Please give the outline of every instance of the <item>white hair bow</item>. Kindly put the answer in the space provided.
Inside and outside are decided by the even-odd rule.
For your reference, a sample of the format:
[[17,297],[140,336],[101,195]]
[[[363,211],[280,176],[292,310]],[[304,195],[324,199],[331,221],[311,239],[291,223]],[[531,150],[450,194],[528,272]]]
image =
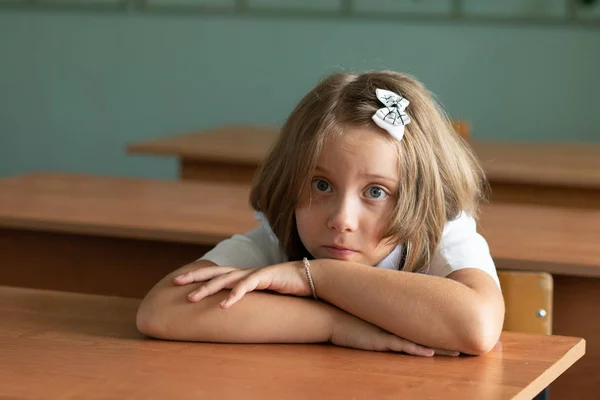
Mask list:
[[404,127],[410,123],[410,118],[404,111],[410,102],[407,99],[400,95],[390,91],[382,89],[376,89],[376,95],[380,102],[386,106],[378,110],[372,117],[373,120],[378,126],[387,131],[398,140],[402,140],[404,133]]

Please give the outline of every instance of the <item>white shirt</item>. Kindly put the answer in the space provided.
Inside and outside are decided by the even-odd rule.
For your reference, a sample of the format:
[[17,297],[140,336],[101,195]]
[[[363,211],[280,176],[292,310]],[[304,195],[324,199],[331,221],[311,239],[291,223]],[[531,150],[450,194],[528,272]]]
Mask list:
[[[454,271],[466,268],[476,268],[488,273],[496,282],[500,286],[497,272],[486,241],[476,230],[476,221],[470,216],[462,212],[457,219],[446,222],[440,243],[432,257],[430,265],[419,272],[430,275],[445,277]],[[220,266],[229,266],[242,269],[260,267],[287,262],[288,258],[280,247],[279,242],[262,213],[256,213],[256,218],[262,223],[258,227],[244,234],[237,234],[221,242],[199,259],[211,261]],[[398,270],[403,247],[400,245],[387,257],[374,267]]]

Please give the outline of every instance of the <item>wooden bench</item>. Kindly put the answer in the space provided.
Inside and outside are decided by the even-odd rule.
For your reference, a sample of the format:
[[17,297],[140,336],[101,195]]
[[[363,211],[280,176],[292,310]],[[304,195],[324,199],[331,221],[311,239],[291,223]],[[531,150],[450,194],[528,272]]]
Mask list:
[[498,345],[486,355],[475,357],[468,356],[423,358],[399,354],[360,351],[328,345],[288,345],[264,344],[240,345],[169,341],[148,339],[137,333],[134,320],[140,300],[19,288],[0,287],[0,342],[8,351],[0,352],[0,395],[12,399],[51,398],[121,398],[190,399],[205,398],[318,399],[347,398],[370,399],[424,398],[465,399],[530,399],[576,363],[585,353],[585,341],[579,338],[503,332]]
[[[477,140],[470,138],[469,142],[480,161],[490,182],[492,202],[512,202],[588,208],[600,208],[600,145],[569,143],[536,143]],[[250,183],[257,168],[276,139],[279,133],[279,127],[246,125],[228,125],[219,128],[134,143],[127,146],[127,151],[132,154],[178,157],[180,177],[186,180]],[[454,127],[463,135],[469,135],[469,127],[463,123]]]
[[[26,175],[0,180],[0,284],[134,297],[141,297],[162,277],[179,266],[197,259],[209,248],[233,234],[248,231],[257,225],[248,203],[249,185],[114,178],[84,175],[42,173]],[[590,343],[589,355],[552,387],[555,398],[572,393],[594,393],[600,389],[600,379],[595,372],[600,364],[600,321],[594,317],[600,300],[600,246],[600,209],[567,209],[509,204],[492,204],[483,208],[479,228],[486,238],[499,268],[504,271],[521,270],[552,273],[554,281],[553,334],[583,337]]]

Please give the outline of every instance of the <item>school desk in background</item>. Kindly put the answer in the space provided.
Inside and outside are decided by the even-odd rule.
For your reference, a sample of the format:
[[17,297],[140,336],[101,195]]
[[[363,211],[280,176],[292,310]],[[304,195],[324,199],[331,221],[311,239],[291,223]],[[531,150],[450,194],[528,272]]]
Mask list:
[[236,344],[213,344],[147,339],[136,331],[135,316],[140,300],[0,286],[0,343],[5,350],[0,352],[0,397],[10,399],[46,398],[51,399],[98,398],[157,399],[316,399],[409,399],[440,398],[445,400],[464,399],[530,399],[584,356],[586,343],[581,338],[503,332],[499,342],[490,352],[482,356],[438,357],[429,358],[349,349],[330,345]]
[[[207,249],[233,234],[247,231],[257,226],[248,203],[249,184],[119,178],[69,174],[37,173],[0,180],[0,285],[6,285],[141,298],[161,278],[178,267],[199,258]],[[527,280],[524,288],[504,287],[507,298],[507,324],[514,323],[514,318],[524,314],[526,325],[520,322],[516,330],[538,332],[553,318],[553,334],[586,338],[589,344],[588,355],[562,376],[551,388],[552,400],[569,398],[571,394],[590,399],[600,388],[597,370],[600,357],[600,320],[594,317],[600,298],[600,210],[535,206],[502,203],[483,207],[479,229],[488,240],[504,286],[510,277],[510,269],[552,273],[554,281],[554,304],[548,304],[547,298],[552,292],[551,281],[542,277]],[[541,289],[538,303],[529,301]],[[541,308],[547,315],[536,316]]]
[[[492,202],[512,202],[586,208],[600,208],[600,146],[591,144],[519,142],[476,140],[470,136],[469,124],[462,121],[454,121],[454,129],[468,141],[481,162],[492,189],[490,198]],[[130,144],[126,150],[131,154],[140,154],[177,157],[179,161],[180,177],[185,180],[251,182],[256,169],[279,134],[279,128],[253,125],[227,125],[218,128]]]

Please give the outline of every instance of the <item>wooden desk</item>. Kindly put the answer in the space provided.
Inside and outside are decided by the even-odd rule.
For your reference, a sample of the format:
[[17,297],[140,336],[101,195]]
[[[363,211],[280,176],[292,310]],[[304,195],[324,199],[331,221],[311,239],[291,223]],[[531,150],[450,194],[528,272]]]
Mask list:
[[562,208],[551,206],[538,206],[496,203],[483,208],[478,228],[486,238],[498,269],[513,269],[546,271],[552,273],[554,281],[553,318],[553,333],[560,335],[574,335],[585,337],[590,344],[588,356],[551,386],[550,399],[594,398],[600,389],[600,320],[597,309],[600,304],[600,220],[600,209]]
[[[0,181],[0,284],[133,297],[141,297],[162,277],[179,266],[198,258],[210,247],[233,234],[249,230],[257,225],[248,206],[249,185],[144,180],[65,174],[30,174]],[[600,377],[596,370],[600,364],[600,321],[594,317],[600,298],[600,210],[584,209],[566,209],[509,204],[493,204],[483,208],[479,229],[488,241],[493,255],[499,268],[548,271],[554,275],[554,334],[583,337],[589,342],[588,355],[552,387],[553,399],[567,399],[574,393],[597,393],[600,389]]]
[[147,339],[137,332],[134,320],[139,300],[28,289],[0,287],[0,391],[0,398],[22,399],[39,398],[66,399],[81,398],[178,399],[216,398],[305,399],[422,399],[530,399],[575,363],[585,352],[585,341],[580,338],[510,333],[504,332],[499,343],[489,354],[478,357],[445,357],[423,358],[398,354],[360,351],[325,345],[242,345],[177,342]]
[[[492,189],[491,198],[492,202],[513,202],[591,208],[600,208],[600,145],[565,143],[529,143],[471,140],[474,151],[482,163]],[[232,125],[202,132],[198,132],[130,144],[127,148],[129,153],[168,156],[179,158],[181,178],[209,181],[251,182],[256,169],[279,133],[278,127]]]
[[600,209],[600,145],[587,143],[538,143],[491,141],[471,141],[472,146],[484,169],[492,190],[491,198],[492,202],[510,202]]
[[231,232],[246,231],[256,226],[248,202],[248,188],[235,185],[219,185],[202,182],[157,181],[68,174],[38,173],[0,180],[0,284],[133,297],[141,297],[160,279],[169,272],[198,258],[220,241],[231,236]]

